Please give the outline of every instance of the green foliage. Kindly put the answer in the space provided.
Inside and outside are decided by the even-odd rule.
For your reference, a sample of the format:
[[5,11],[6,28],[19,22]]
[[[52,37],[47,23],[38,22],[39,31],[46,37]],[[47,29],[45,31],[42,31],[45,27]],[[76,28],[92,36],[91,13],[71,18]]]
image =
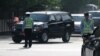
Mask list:
[[0,12],[3,13],[2,15],[9,14],[7,15],[6,15],[7,17],[10,13],[11,15],[13,11],[15,15],[16,14],[17,15],[24,14],[24,12],[28,11],[32,11],[47,10],[51,10],[60,9],[66,11],[72,12],[76,12],[82,10],[81,8],[85,6],[84,5],[88,4],[88,3],[100,5],[99,1],[100,2],[99,0],[0,0]]
[[[61,9],[66,11],[73,12],[81,12],[79,11],[84,10],[84,8],[86,5],[87,4],[94,4],[98,5],[100,1],[98,0],[64,0],[60,1],[62,2],[63,9]],[[99,2],[98,3],[98,1],[99,1]]]
[[60,7],[60,1],[62,0],[0,0],[0,12],[3,14],[0,14],[1,15],[3,16],[0,16],[0,18],[5,18],[6,15],[7,18],[11,18],[13,13],[16,17],[17,16],[23,15],[26,11],[34,11],[45,10],[49,8],[50,9],[57,7],[57,6]]
[[63,10],[70,11],[70,12],[74,12],[78,10],[83,6],[84,2],[84,0],[62,0],[62,2]]

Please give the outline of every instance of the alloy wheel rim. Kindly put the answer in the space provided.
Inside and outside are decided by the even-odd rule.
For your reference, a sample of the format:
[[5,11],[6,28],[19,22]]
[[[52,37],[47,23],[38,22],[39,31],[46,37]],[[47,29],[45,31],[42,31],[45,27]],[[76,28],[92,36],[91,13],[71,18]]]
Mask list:
[[66,33],[66,39],[69,40],[69,35],[70,34]]
[[42,37],[43,41],[47,41],[47,34],[45,33],[43,33]]

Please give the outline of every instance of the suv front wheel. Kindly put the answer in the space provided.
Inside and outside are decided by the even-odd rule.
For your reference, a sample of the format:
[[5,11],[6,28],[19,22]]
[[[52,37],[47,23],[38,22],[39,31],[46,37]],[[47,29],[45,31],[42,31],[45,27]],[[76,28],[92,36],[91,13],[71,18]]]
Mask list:
[[48,36],[46,32],[43,32],[39,37],[39,42],[44,43],[48,42]]
[[20,43],[22,40],[21,36],[13,36],[12,39],[14,43]]
[[62,38],[63,42],[69,42],[70,38],[70,33],[68,32],[66,32]]

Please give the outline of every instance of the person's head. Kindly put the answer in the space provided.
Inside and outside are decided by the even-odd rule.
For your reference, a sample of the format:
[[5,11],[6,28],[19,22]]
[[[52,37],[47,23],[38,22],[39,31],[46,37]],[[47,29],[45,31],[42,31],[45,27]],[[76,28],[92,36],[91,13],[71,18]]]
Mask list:
[[14,21],[19,21],[19,17],[15,16],[14,19]]
[[88,20],[89,18],[89,13],[87,12],[88,13],[84,13],[85,19]]
[[31,14],[26,14],[26,17],[29,17],[30,15]]

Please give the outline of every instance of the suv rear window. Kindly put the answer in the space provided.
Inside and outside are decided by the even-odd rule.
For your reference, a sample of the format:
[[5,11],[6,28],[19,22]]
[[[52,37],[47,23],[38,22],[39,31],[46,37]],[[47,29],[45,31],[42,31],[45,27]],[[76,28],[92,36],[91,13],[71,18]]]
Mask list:
[[30,17],[33,18],[34,21],[49,21],[49,16],[44,14],[30,14]]

